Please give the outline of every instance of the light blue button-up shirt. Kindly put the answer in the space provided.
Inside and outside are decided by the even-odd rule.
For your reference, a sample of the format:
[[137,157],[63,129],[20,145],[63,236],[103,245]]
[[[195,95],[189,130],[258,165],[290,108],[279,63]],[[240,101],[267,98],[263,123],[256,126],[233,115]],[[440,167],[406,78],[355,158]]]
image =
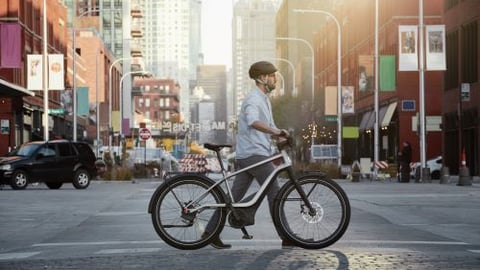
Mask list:
[[271,108],[271,104],[268,96],[257,87],[256,87],[244,98],[238,118],[238,129],[236,149],[236,159],[243,159],[255,155],[271,156],[273,153],[271,142],[271,135],[257,130],[251,126],[256,121],[261,121],[271,127],[276,128],[273,118]]

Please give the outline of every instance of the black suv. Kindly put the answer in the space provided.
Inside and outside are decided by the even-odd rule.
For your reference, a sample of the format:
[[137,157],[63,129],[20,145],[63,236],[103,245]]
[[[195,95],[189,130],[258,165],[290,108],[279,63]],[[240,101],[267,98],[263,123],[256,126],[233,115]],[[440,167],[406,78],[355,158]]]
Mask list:
[[29,182],[44,182],[51,189],[59,189],[64,182],[70,182],[78,189],[84,189],[88,187],[92,178],[97,175],[97,170],[95,164],[96,159],[92,150],[88,144],[83,142],[73,142],[66,140],[53,140],[48,142],[40,141],[36,141],[27,143],[5,156],[0,158],[0,182],[6,184],[10,184],[13,189],[25,189]]

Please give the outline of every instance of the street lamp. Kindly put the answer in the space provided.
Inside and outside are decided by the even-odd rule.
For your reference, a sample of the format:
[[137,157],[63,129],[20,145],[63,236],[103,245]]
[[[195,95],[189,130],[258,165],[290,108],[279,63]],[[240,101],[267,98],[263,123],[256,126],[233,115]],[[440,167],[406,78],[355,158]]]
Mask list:
[[279,92],[279,96],[283,96],[285,92],[285,79],[283,75],[279,72],[275,73],[280,77],[281,77],[282,83],[282,87],[280,91]]
[[342,103],[341,84],[342,80],[341,79],[341,27],[336,17],[332,14],[326,11],[320,10],[312,10],[294,9],[293,12],[300,13],[320,13],[328,16],[332,18],[336,24],[338,32],[337,39],[338,46],[337,47],[337,115],[338,113],[337,122],[337,150],[338,158],[337,163],[339,167],[341,166],[342,152],[342,129],[341,131],[342,125]]
[[96,98],[95,96],[96,102],[96,156],[99,157],[99,152],[100,132],[100,120],[99,101],[99,90],[99,69],[98,71],[100,54],[102,54],[102,51],[98,47],[96,54],[97,52],[96,61],[96,78],[95,76],[96,82]]
[[314,98],[314,52],[313,48],[308,41],[304,40],[304,39],[289,37],[278,37],[275,39],[280,40],[298,41],[302,42],[307,45],[310,50],[312,59],[311,66],[311,83],[312,91],[311,89],[312,99],[312,108],[313,110]]
[[43,80],[42,84],[43,90],[43,101],[44,111],[43,115],[44,133],[43,137],[45,141],[49,141],[49,117],[48,113],[49,109],[48,90],[48,66],[47,62],[48,52],[48,44],[47,37],[48,39],[47,30],[47,9],[46,0],[43,0],[43,11],[42,34],[43,46],[42,51],[43,57],[42,55],[43,67]]
[[[76,85],[76,38],[75,19],[72,19],[72,60],[73,64],[72,71],[72,84],[73,108],[73,141],[77,141],[77,108]],[[78,19],[89,13],[92,13],[102,11],[99,9],[92,9],[83,12],[79,14],[79,15],[75,17]],[[107,9],[103,11],[111,11],[120,10],[118,9]]]
[[292,95],[295,96],[297,95],[295,88],[296,85],[295,80],[296,79],[295,68],[292,62],[286,59],[282,58],[272,58],[277,61],[282,61],[288,63],[292,69],[293,73],[292,80]]
[[119,125],[119,135],[121,136],[123,132],[123,92],[122,94],[123,86],[123,81],[127,75],[138,74],[146,75],[150,74],[150,73],[144,70],[140,70],[142,71],[133,71],[125,73],[121,78],[120,82],[120,86],[119,104],[120,118]]
[[109,70],[108,78],[109,84],[109,95],[108,120],[108,133],[109,146],[108,148],[110,153],[111,149],[112,143],[112,138],[110,133],[112,125],[112,76],[112,70],[115,64],[116,64],[121,61],[127,60],[131,60],[136,59],[133,57],[128,57],[124,58],[121,58],[117,59],[110,65]]

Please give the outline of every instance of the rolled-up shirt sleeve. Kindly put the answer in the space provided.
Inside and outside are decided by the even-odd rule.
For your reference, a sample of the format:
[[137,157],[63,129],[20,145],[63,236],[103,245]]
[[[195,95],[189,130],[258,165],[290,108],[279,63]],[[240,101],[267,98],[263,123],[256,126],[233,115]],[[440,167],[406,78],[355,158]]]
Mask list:
[[245,117],[247,121],[246,121],[248,126],[251,126],[255,121],[259,120],[259,114],[258,107],[255,105],[257,104],[250,104],[246,106],[245,105],[244,111]]

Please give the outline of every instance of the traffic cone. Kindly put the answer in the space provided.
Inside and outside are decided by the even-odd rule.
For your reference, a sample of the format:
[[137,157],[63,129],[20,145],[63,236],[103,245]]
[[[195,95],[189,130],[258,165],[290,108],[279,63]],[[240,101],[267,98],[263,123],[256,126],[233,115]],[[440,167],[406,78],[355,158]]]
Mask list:
[[459,169],[459,179],[457,185],[460,186],[468,186],[472,185],[472,182],[469,170],[466,166],[466,161],[465,148],[462,149],[461,162],[461,166]]

